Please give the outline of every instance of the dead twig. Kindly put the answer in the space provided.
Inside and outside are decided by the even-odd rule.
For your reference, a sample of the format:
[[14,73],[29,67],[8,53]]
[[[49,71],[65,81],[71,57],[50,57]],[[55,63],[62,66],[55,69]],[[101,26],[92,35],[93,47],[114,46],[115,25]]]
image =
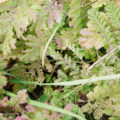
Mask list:
[[120,49],[120,46],[117,47],[113,49],[108,53],[104,55],[104,56],[100,58],[87,69],[87,71],[91,70],[93,67],[99,63],[110,54],[112,54],[115,50]]

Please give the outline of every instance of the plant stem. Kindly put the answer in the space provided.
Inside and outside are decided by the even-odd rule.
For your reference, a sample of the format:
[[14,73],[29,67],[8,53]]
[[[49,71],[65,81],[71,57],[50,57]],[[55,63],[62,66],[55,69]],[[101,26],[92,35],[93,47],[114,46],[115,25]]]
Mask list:
[[[84,120],[86,119],[82,116],[80,116],[72,112],[65,110],[61,108],[60,108],[50,105],[44,103],[38,102],[34,100],[31,100],[29,97],[28,99],[28,104],[32,104],[31,105],[45,109],[47,109],[53,111],[59,112],[64,114],[69,115],[76,118],[80,120]],[[5,91],[5,93],[7,96],[14,97],[14,98],[18,96],[8,91]]]

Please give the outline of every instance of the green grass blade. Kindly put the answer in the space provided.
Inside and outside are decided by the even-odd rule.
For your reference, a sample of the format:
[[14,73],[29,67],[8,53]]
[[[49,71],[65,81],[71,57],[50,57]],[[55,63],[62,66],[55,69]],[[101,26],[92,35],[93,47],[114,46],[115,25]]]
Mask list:
[[[34,100],[31,100],[29,97],[28,99],[28,103],[34,106],[39,107],[44,109],[48,109],[49,110],[54,111],[65,114],[71,116],[80,120],[87,120],[82,116],[80,116],[74,113],[61,108],[60,108],[50,105],[44,103],[38,102]],[[5,90],[5,94],[8,96],[12,97],[16,97],[18,96],[10,92],[6,91]]]
[[73,117],[77,118],[81,120],[85,120],[85,118],[83,118],[83,117],[71,112],[57,107],[50,105],[49,105],[42,103],[29,99],[28,102],[29,104],[42,108],[47,109],[53,111],[59,112]]
[[53,32],[50,37],[43,51],[42,60],[42,65],[44,68],[44,61],[47,50],[49,45],[53,38],[55,34],[59,28],[61,24],[62,23],[58,24],[54,30],[53,31]]
[[104,81],[108,80],[112,80],[119,79],[120,78],[120,74],[113,74],[115,75],[110,75],[99,77],[93,78],[83,79],[70,81],[66,82],[52,83],[41,83],[28,81],[14,80],[9,80],[10,82],[15,83],[31,84],[32,84],[44,86],[46,85],[47,87],[47,85],[54,86],[70,86],[84,84],[95,83],[93,82],[103,81],[104,79]]
[[48,40],[48,41],[43,51],[42,60],[42,65],[44,68],[44,61],[45,57],[48,47],[54,36],[59,29],[62,24],[64,21],[67,15],[68,11],[68,9],[65,15],[62,19],[60,23],[58,24],[57,25],[53,31],[49,39]]

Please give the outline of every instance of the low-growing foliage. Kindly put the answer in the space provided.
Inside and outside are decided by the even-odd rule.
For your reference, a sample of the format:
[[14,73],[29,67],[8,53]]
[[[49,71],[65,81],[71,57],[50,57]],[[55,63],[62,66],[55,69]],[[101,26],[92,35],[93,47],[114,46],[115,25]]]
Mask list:
[[0,0],[0,120],[76,120],[74,119],[83,120],[120,120],[120,80],[120,5],[120,0]]

